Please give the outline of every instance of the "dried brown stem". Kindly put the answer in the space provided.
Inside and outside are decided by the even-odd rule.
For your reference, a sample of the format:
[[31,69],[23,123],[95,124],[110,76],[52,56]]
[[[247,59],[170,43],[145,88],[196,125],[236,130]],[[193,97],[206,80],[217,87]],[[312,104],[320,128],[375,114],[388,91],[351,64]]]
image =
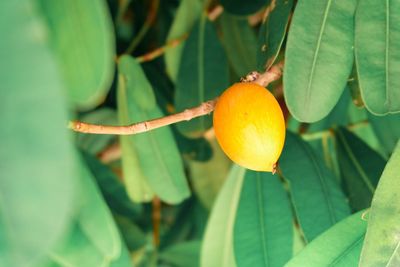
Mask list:
[[[188,121],[194,118],[210,114],[214,109],[217,102],[218,98],[207,101],[196,107],[186,110],[182,112],[154,119],[125,126],[110,126],[93,124],[76,121],[71,121],[68,127],[77,132],[95,134],[131,135],[145,132],[182,121]],[[265,87],[270,83],[280,78],[282,74],[283,61],[273,66],[266,72],[261,74],[257,72],[252,72],[243,79],[242,82],[253,82],[262,86]]]

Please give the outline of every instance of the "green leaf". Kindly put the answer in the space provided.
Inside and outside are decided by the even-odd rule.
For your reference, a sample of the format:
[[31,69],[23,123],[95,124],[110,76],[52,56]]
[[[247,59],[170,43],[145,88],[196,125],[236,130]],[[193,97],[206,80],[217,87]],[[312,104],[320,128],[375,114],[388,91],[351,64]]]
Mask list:
[[[125,162],[123,157],[123,165],[125,165],[124,174],[128,187],[128,193],[134,201],[148,200],[148,191],[146,184],[150,186],[151,190],[156,194],[164,201],[171,204],[178,203],[189,196],[190,193],[183,169],[183,163],[171,131],[170,127],[162,127],[145,133],[122,137],[121,142],[128,158]],[[154,94],[140,66],[134,59],[129,56],[124,56],[120,58],[118,86],[118,105],[122,124],[130,123],[163,117],[163,114],[154,102],[148,100],[154,98]],[[126,165],[134,163],[134,167]],[[139,98],[139,93],[144,95]]]
[[123,246],[121,251],[121,255],[115,260],[110,263],[110,267],[132,267],[134,266],[132,262],[130,254],[128,250],[125,246]]
[[262,8],[270,3],[270,0],[250,0],[246,1],[236,0],[221,0],[220,2],[221,4],[227,12],[236,15],[240,15],[244,16],[249,15],[256,12]]
[[59,266],[67,267],[68,266],[108,266],[108,262],[104,256],[88,238],[83,231],[79,224],[75,223],[72,228],[69,234],[62,244],[61,244],[55,249],[49,253],[50,258]]
[[286,35],[286,33],[289,21],[289,17],[293,6],[293,0],[274,0],[271,4],[271,10],[267,18],[263,23],[260,30],[259,34],[258,49],[258,67],[260,71],[264,71],[270,68],[276,60]]
[[98,188],[93,179],[92,175],[86,166],[84,166],[84,161],[81,164],[81,198],[80,209],[78,214],[79,226],[93,245],[97,248],[107,261],[111,261],[119,257],[121,252],[121,244],[117,228],[116,227],[110,211],[104,201]]
[[130,98],[127,99],[128,103],[132,101],[141,109],[145,110],[149,110],[153,109],[156,105],[156,98],[152,87],[138,62],[133,58],[129,56],[125,55],[120,58],[118,66],[119,77],[122,77],[123,81],[123,85],[127,87],[127,89],[130,93]]
[[159,259],[163,261],[173,265],[175,267],[195,267],[199,266],[201,242],[199,241],[189,241],[187,242],[183,242],[167,248],[159,255]]
[[202,245],[200,262],[200,266],[205,267],[235,267],[236,265],[233,248],[233,235],[236,212],[238,205],[243,181],[246,170],[236,165],[233,165],[224,185],[217,198],[208,221]]
[[358,3],[355,19],[355,49],[356,61],[361,92],[366,107],[372,114],[382,115],[392,113],[400,112],[400,53],[399,49],[400,41],[400,12],[400,1],[384,1],[362,0]]
[[304,234],[306,242],[309,242],[334,224],[350,214],[350,210],[343,193],[340,188],[333,174],[324,164],[322,160],[315,155],[310,146],[298,136],[290,132],[287,132],[285,145],[279,163],[283,177],[288,181],[293,203],[297,217]]
[[354,13],[357,0],[323,0],[319,1],[305,0],[297,3],[289,33],[286,48],[286,55],[283,80],[285,87],[285,100],[292,115],[300,121],[313,122],[320,120],[330,112],[339,99],[344,89],[353,66],[353,58]]
[[389,155],[393,150],[397,142],[400,138],[400,114],[389,114],[385,116],[375,116],[369,113],[368,114],[368,118],[375,133],[381,144],[384,151],[386,155]]
[[234,248],[236,261],[238,266],[283,266],[292,256],[293,231],[292,218],[292,213],[287,193],[283,187],[282,183],[277,176],[266,172],[256,172],[248,170],[245,176],[238,206],[234,230]]
[[400,228],[399,224],[400,214],[399,196],[398,189],[400,185],[399,169],[400,163],[400,143],[399,141],[388,163],[385,168],[373,198],[368,221],[368,227],[361,255],[360,264],[361,267],[374,266],[400,266],[400,256],[399,252],[400,240],[399,236]]
[[[218,96],[225,90],[228,85],[228,65],[224,50],[219,42],[216,31],[211,23],[204,14],[195,26],[188,39],[185,45],[179,70],[175,98],[176,111],[179,111],[199,105]],[[191,137],[199,137],[208,129],[212,126],[212,116],[202,116],[186,122],[182,122],[177,125],[178,130],[185,135]]]
[[[104,135],[94,134],[76,133],[76,140],[77,146],[86,151],[94,155],[102,151],[108,145],[114,140],[115,136],[111,135],[102,134]],[[118,125],[118,119],[115,110],[108,108],[102,108],[86,114],[78,119],[81,121],[96,124],[111,125]]]
[[338,125],[346,125],[349,123],[348,118],[348,113],[350,102],[350,96],[348,88],[347,88],[343,91],[342,95],[339,99],[335,106],[325,118],[317,122],[313,123],[308,127],[308,131],[310,132],[314,132],[328,129]]
[[109,207],[116,213],[130,217],[138,216],[142,210],[142,207],[138,204],[133,203],[130,199],[123,184],[116,176],[109,167],[105,165],[101,162],[94,156],[85,152],[81,152],[91,172],[95,178]]
[[333,266],[337,267],[341,266],[346,267],[354,267],[358,266],[358,261],[367,225],[366,221],[361,218],[363,212],[359,212],[338,223],[322,234],[309,244],[296,256],[288,263],[284,267],[315,266]]
[[52,260],[62,266],[108,266],[114,261],[119,261],[123,260],[120,266],[130,266],[130,262],[122,259],[125,248],[121,241],[119,234],[110,211],[104,201],[97,186],[94,182],[92,175],[82,161],[80,163],[80,183],[79,210],[77,214],[77,219],[66,239],[53,250],[49,254]]
[[222,34],[222,43],[226,52],[230,64],[238,76],[243,76],[256,69],[256,62],[257,40],[254,30],[249,24],[247,18],[239,18],[236,16],[231,15],[227,13],[223,13],[221,16],[219,21]]
[[131,220],[126,217],[119,216],[115,216],[115,220],[123,238],[127,246],[130,251],[135,251],[140,249],[144,247],[147,243],[147,239],[146,235],[139,226],[138,226]]
[[0,121],[3,126],[0,133],[0,266],[34,266],[43,258],[44,254],[56,244],[64,235],[70,223],[73,212],[76,180],[74,174],[75,167],[70,139],[66,126],[68,117],[66,103],[64,102],[62,81],[58,71],[54,57],[48,48],[46,27],[41,20],[32,1],[0,1],[0,33],[1,37],[0,48],[0,97],[2,101]]
[[[167,38],[167,42],[181,38],[185,35],[189,34],[198,18],[200,17],[202,9],[202,0],[185,0],[181,1],[178,9],[174,17],[174,20],[171,27]],[[176,82],[180,65],[185,42],[181,41],[178,45],[165,51],[165,58],[166,68],[170,78],[175,82]]]
[[381,174],[385,165],[385,160],[375,151],[360,139],[342,126],[335,131],[337,138],[337,150],[338,160],[343,180],[349,199],[349,203],[353,210],[356,211],[369,207],[371,203],[372,197]]
[[[154,193],[150,188],[141,168],[137,152],[135,151],[133,141],[131,136],[120,136],[121,155],[123,179],[128,195],[133,202],[142,202],[151,201]],[[119,120],[121,125],[127,125],[133,122],[129,114],[126,87],[125,81],[121,75],[120,75],[118,79],[117,101]]]
[[37,0],[41,9],[43,16],[49,27],[49,38],[57,58],[66,86],[67,92],[71,102],[79,108],[84,109],[89,109],[103,101],[110,87],[114,73],[114,65],[115,49],[113,28],[106,1],[102,0],[94,1],[66,0],[53,1]]
[[231,166],[231,162],[224,153],[219,146],[215,138],[211,141],[211,145],[213,150],[213,157],[208,161],[204,162],[200,162],[193,160],[188,161],[189,172],[193,189],[199,200],[207,209],[211,209],[216,197],[220,191],[221,188],[224,183]]

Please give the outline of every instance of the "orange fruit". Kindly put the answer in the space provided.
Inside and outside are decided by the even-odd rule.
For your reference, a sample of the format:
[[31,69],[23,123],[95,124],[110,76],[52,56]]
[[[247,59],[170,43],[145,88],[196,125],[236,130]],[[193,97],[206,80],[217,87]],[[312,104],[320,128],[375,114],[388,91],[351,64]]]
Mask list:
[[225,154],[234,162],[246,168],[257,171],[266,171],[271,172],[275,171],[275,166],[283,148],[285,136],[285,124],[282,111],[275,97],[266,88],[254,83],[236,83],[223,92],[219,98],[214,111],[213,118],[213,124],[217,140]]

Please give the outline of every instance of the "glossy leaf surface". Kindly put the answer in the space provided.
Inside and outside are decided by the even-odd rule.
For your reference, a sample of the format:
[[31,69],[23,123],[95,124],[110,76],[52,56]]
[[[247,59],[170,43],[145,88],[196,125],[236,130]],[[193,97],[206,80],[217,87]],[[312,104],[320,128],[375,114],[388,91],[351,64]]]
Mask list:
[[400,185],[399,173],[400,159],[400,141],[396,147],[384,170],[372,201],[371,209],[369,214],[367,231],[361,256],[360,263],[360,267],[373,266],[390,266],[392,267],[400,265],[400,240],[399,233],[400,229],[399,224],[400,210],[398,189]]
[[336,131],[337,141],[337,149],[338,159],[344,184],[348,193],[350,206],[356,211],[366,208],[370,206],[373,194],[382,172],[385,165],[385,161],[382,157],[359,138],[344,128],[340,128]]
[[[134,160],[136,153],[137,169],[131,171],[133,172],[141,171],[145,178],[139,182],[143,181],[149,185],[151,189],[155,193],[163,200],[168,203],[178,203],[190,195],[185,175],[183,171],[183,164],[170,128],[168,127],[163,127],[155,130],[140,134],[123,137],[127,149]],[[125,56],[120,59],[119,68],[118,103],[121,109],[120,111],[124,121],[130,123],[148,120],[154,118],[162,117],[163,115],[153,99],[155,99],[153,91],[140,66],[134,59],[128,56]],[[128,186],[128,192],[130,192],[129,186],[135,187],[138,183],[134,182]],[[125,168],[131,168],[129,165]],[[145,194],[141,197],[147,197]],[[137,190],[133,188],[130,190]]]
[[338,223],[322,234],[308,245],[284,267],[315,266],[355,267],[358,266],[358,262],[366,229],[367,223],[362,217],[362,212],[358,212]]
[[290,132],[287,132],[286,140],[283,152],[279,161],[279,164],[283,177],[288,181],[294,207],[300,226],[303,231],[306,241],[310,241],[339,221],[350,214],[350,210],[343,193],[333,174],[324,164],[322,160],[315,155],[310,146],[298,136]]
[[[198,18],[200,17],[202,9],[202,4],[201,0],[184,0],[186,1],[181,1],[173,22],[171,26],[170,30],[168,34],[167,41],[172,41],[183,37],[191,32],[194,25]],[[165,59],[167,71],[171,79],[176,82],[181,61],[182,54],[185,42],[182,42],[175,47],[170,49],[165,52]]]
[[344,89],[353,66],[354,13],[357,0],[325,0],[321,1],[305,0],[297,3],[291,24],[287,41],[284,74],[283,78],[285,98],[288,107],[291,113],[297,120],[305,122],[315,122],[326,116],[336,104]]
[[267,172],[256,172],[247,170],[244,180],[237,210],[234,231],[234,244],[235,256],[238,266],[282,266],[292,257],[293,230],[292,221],[292,213],[287,193],[283,187],[283,183],[280,181],[278,176]]
[[38,0],[43,16],[47,22],[49,30],[49,37],[65,82],[68,95],[72,104],[79,108],[84,109],[92,108],[103,100],[110,87],[114,73],[114,63],[115,49],[113,28],[106,1],[102,0],[94,1],[66,0],[54,1]]
[[369,111],[375,114],[382,115],[392,113],[400,112],[400,20],[400,1],[385,1],[363,0],[359,2],[355,18],[355,52],[359,81],[362,97],[366,106]]
[[236,212],[238,205],[245,172],[246,170],[234,164],[220,193],[217,198],[209,218],[202,245],[200,262],[202,267],[233,267],[237,266],[235,260],[233,244],[233,235]]

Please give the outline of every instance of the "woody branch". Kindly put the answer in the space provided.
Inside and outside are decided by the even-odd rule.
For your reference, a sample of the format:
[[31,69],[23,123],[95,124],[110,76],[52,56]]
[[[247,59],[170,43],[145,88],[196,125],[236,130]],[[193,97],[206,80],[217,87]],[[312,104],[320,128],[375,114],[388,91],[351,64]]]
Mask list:
[[[196,107],[191,108],[179,113],[174,114],[163,117],[124,126],[112,126],[93,124],[77,121],[71,121],[68,126],[72,130],[77,132],[93,134],[104,134],[125,135],[129,135],[141,133],[153,130],[165,126],[184,121],[188,121],[194,118],[210,114],[214,109],[219,97],[208,101],[207,101]],[[252,72],[243,78],[241,82],[252,82],[265,87],[274,81],[278,80],[282,76],[283,61],[281,61],[264,73]]]

